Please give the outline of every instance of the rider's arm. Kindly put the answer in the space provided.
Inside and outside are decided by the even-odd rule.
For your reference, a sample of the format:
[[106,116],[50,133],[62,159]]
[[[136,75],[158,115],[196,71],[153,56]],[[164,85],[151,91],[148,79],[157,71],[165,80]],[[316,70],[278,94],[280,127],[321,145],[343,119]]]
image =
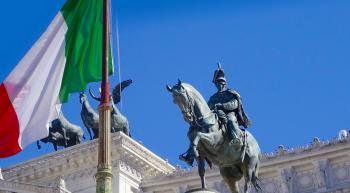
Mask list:
[[221,109],[223,109],[225,111],[232,111],[238,108],[238,101],[236,99],[232,99],[231,101],[224,103],[222,103],[222,105]]

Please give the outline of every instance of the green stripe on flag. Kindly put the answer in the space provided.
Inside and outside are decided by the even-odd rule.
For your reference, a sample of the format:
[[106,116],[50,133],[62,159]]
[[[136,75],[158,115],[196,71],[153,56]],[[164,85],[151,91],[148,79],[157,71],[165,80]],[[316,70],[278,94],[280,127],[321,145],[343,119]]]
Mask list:
[[[102,40],[103,28],[102,24],[103,2],[102,0],[68,0],[61,10],[63,16],[68,27],[68,30],[65,39],[66,47],[65,45],[66,64],[61,87],[60,94],[60,102],[67,102],[70,93],[77,92],[85,90],[87,83],[99,81],[102,79]],[[109,70],[109,74],[113,74],[113,68],[111,50],[110,50]]]

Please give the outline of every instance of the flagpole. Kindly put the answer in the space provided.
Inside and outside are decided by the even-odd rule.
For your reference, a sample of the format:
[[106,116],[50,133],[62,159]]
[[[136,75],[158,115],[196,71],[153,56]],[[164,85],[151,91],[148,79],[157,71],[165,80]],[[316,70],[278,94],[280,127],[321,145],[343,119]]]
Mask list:
[[111,155],[111,133],[110,135],[111,127],[111,109],[110,101],[108,73],[109,55],[109,31],[110,23],[109,19],[110,15],[109,10],[109,0],[100,0],[103,1],[103,37],[102,64],[102,72],[101,95],[101,101],[99,107],[99,136],[98,159],[98,163],[96,177],[96,193],[112,193],[112,178]]

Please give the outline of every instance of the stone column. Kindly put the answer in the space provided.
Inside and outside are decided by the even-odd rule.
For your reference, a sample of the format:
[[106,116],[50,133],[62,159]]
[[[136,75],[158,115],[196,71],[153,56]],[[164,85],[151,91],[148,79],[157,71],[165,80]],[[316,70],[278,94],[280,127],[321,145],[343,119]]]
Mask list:
[[328,185],[327,181],[328,171],[328,160],[326,159],[322,159],[324,160],[318,160],[313,162],[314,168],[314,172],[315,180],[317,188],[317,192],[322,192],[326,190],[327,190]]

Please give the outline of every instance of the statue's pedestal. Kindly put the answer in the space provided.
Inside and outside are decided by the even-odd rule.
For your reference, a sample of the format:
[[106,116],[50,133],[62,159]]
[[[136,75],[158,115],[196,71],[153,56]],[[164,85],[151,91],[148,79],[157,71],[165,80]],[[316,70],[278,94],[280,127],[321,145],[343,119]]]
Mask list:
[[214,190],[208,189],[196,188],[198,189],[192,189],[185,192],[186,193],[218,193],[218,192]]

